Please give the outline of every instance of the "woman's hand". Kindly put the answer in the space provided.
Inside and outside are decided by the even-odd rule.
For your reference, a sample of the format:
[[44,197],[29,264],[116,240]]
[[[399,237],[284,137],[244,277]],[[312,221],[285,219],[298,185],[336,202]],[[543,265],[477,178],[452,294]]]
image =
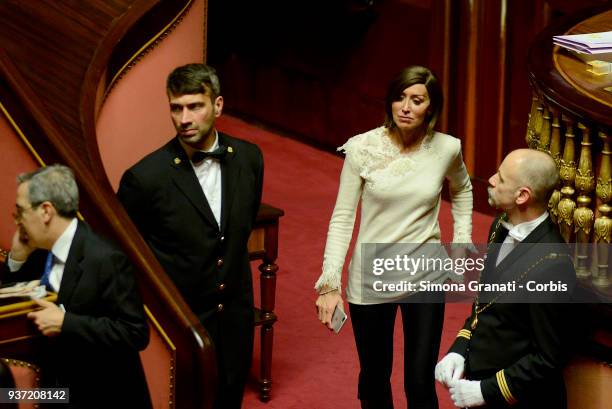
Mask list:
[[316,305],[318,313],[318,317],[321,323],[325,325],[331,330],[331,322],[332,316],[336,306],[340,305],[341,309],[343,306],[343,301],[339,289],[331,290],[325,286],[320,289],[320,293],[324,293],[321,295],[319,295],[316,301]]

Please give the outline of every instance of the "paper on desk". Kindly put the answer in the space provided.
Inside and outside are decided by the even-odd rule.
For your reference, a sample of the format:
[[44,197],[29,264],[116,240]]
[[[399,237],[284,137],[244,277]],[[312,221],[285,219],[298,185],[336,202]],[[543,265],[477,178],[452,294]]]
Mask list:
[[34,280],[29,282],[20,282],[10,286],[0,288],[0,299],[6,298],[19,297],[19,298],[23,297],[35,299],[44,297],[48,294],[44,286],[40,285],[40,280]]
[[581,53],[592,54],[607,53],[612,52],[612,31],[600,32],[584,34],[553,36],[553,43],[558,45]]

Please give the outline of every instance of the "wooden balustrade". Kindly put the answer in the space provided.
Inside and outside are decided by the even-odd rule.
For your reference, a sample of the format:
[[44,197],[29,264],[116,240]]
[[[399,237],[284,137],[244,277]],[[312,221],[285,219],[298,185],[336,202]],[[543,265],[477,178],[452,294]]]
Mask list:
[[592,203],[591,194],[594,188],[594,180],[592,168],[592,160],[590,134],[589,129],[579,122],[578,128],[582,131],[581,152],[575,182],[576,189],[579,191],[576,201],[578,206],[574,212],[574,232],[576,235],[576,271],[579,278],[587,278],[591,275],[588,263],[588,245],[590,241],[594,218],[594,211],[588,206]]
[[609,261],[610,257],[609,246],[612,240],[612,219],[610,219],[610,214],[612,210],[610,203],[612,193],[610,137],[603,132],[599,132],[599,135],[603,141],[603,147],[601,151],[601,161],[597,178],[597,197],[601,203],[598,207],[599,215],[595,221],[595,241],[598,245],[597,248],[597,267],[594,277],[593,282],[597,287],[606,288],[610,285],[610,280]]
[[558,225],[561,233],[567,242],[576,243],[575,262],[578,278],[590,280],[594,286],[604,289],[609,288],[612,278],[609,269],[611,252],[602,244],[610,244],[612,240],[612,154],[611,146],[612,138],[606,128],[582,118],[578,118],[538,91],[534,91],[531,110],[527,123],[526,142],[529,147],[549,153],[555,161],[560,175],[559,186],[555,188],[549,200],[548,207],[551,217]]
[[609,267],[612,254],[608,247],[612,239],[612,225],[610,136],[612,132],[612,95],[604,89],[612,84],[612,74],[597,77],[586,71],[587,63],[573,54],[552,44],[552,35],[567,33],[571,34],[612,30],[612,10],[601,9],[583,12],[548,28],[537,37],[530,51],[528,64],[530,80],[533,90],[530,113],[527,120],[526,143],[529,148],[548,152],[556,161],[561,181],[550,198],[548,206],[552,218],[557,224],[566,242],[575,243],[575,264],[578,277],[586,284],[608,296],[612,294],[610,286],[611,275]]
[[548,152],[556,162],[560,178],[559,184],[551,195],[548,206],[552,220],[556,222],[565,240],[575,246],[574,262],[579,283],[577,294],[592,303],[588,306],[575,306],[585,312],[581,316],[586,324],[586,339],[564,371],[568,395],[568,409],[598,409],[612,397],[612,363],[611,354],[612,326],[610,322],[612,293],[610,265],[612,234],[612,114],[612,94],[605,89],[612,85],[612,74],[596,76],[586,71],[587,65],[584,59],[552,44],[552,35],[575,34],[612,30],[612,10],[608,7],[583,12],[556,23],[539,34],[530,48],[528,63],[528,74],[533,93],[529,115],[527,119],[526,143],[529,148]]

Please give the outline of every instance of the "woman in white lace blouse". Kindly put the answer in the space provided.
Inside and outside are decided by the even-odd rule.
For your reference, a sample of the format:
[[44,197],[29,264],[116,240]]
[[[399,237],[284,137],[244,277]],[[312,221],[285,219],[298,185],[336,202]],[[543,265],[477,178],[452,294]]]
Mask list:
[[[403,243],[403,251],[414,257],[424,254],[441,241],[438,219],[443,181],[449,180],[454,224],[454,243],[471,244],[472,187],[462,158],[460,140],[433,130],[443,105],[443,96],[438,80],[428,68],[413,66],[403,70],[389,85],[385,101],[386,120],[383,126],[353,137],[338,149],[347,154],[340,178],[339,192],[329,227],[323,263],[323,271],[315,286],[319,294],[316,302],[320,321],[330,328],[332,314],[336,306],[342,308],[341,283],[342,270],[354,227],[357,208],[361,201],[361,216],[359,232],[349,268],[346,292],[360,364],[358,395],[363,408],[387,409],[393,407],[390,379],[393,356],[393,331],[398,305],[402,315],[404,334],[404,385],[409,407],[423,409],[438,408],[435,389],[434,370],[439,350],[444,314],[444,294],[407,291],[373,289],[371,280],[385,276],[372,274],[372,267],[361,269],[362,255],[366,261],[374,243],[394,244]],[[422,282],[442,283],[448,276],[448,272],[423,268],[403,275],[403,281],[417,285]]]

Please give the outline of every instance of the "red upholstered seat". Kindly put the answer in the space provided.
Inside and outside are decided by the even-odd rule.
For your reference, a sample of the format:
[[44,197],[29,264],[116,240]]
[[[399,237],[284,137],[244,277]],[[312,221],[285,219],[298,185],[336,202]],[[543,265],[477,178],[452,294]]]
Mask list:
[[[8,369],[13,378],[12,381],[15,388],[20,389],[25,389],[38,388],[40,384],[40,368],[30,363],[13,359],[0,358],[0,362],[4,367]],[[15,407],[19,409],[33,409],[36,407],[34,403],[21,402]],[[4,382],[10,382],[11,380],[4,378],[2,380],[2,387],[12,387]]]

